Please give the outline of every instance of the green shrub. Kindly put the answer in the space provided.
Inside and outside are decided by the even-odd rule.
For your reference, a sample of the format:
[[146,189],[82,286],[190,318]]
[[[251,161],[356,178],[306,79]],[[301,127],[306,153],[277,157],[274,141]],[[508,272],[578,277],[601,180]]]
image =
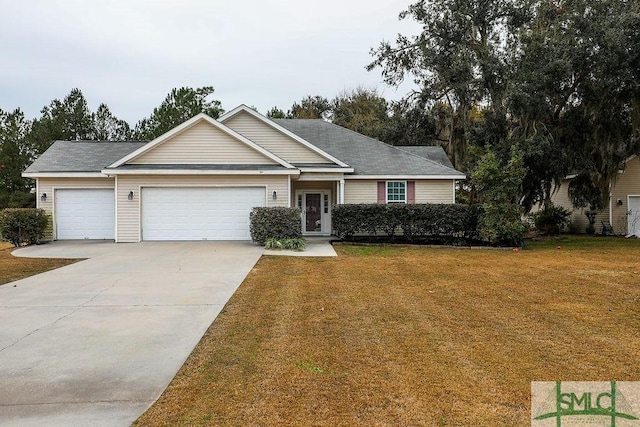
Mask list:
[[523,236],[526,231],[526,227],[521,218],[521,206],[514,204],[509,204],[491,203],[485,202],[483,205],[483,212],[479,219],[478,228],[479,235],[482,240],[493,245],[498,245],[521,246],[523,241]]
[[304,238],[294,238],[278,239],[273,237],[266,240],[265,247],[266,249],[289,250],[303,251],[306,246],[306,242]]
[[481,239],[493,245],[521,245],[526,228],[522,221],[522,208],[519,203],[519,190],[526,175],[526,169],[523,164],[523,157],[516,146],[512,146],[509,158],[501,158],[489,148],[487,152],[482,156],[470,174],[471,182],[475,187],[483,207],[483,211],[478,224],[478,232]]
[[340,238],[347,240],[356,235],[381,236],[386,236],[390,238],[400,234],[408,241],[421,239],[429,237],[452,237],[475,238],[480,211],[478,207],[460,204],[349,204],[333,206],[332,221],[333,232]]
[[297,239],[302,237],[302,227],[300,211],[296,208],[278,207],[255,207],[250,214],[250,232],[252,240],[261,245],[265,245],[268,239],[273,238],[277,240],[288,239]]
[[0,191],[0,209],[9,208],[36,208],[36,197],[35,193],[25,192],[15,192],[9,193]]
[[43,237],[48,224],[48,217],[45,211],[41,209],[27,208],[11,208],[0,211],[0,234],[4,240],[8,241],[17,247],[26,244],[35,244],[40,242]]
[[534,222],[536,230],[541,234],[556,235],[569,225],[571,214],[571,212],[561,206],[549,205],[534,214]]

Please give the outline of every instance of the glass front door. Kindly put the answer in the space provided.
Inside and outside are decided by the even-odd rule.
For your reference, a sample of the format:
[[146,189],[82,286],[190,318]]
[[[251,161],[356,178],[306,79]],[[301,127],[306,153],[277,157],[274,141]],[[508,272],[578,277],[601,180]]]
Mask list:
[[307,232],[322,232],[322,195],[319,193],[304,193],[305,230]]
[[300,209],[302,222],[302,232],[306,235],[329,235],[331,228],[331,195],[330,190],[298,190],[296,193],[296,206]]

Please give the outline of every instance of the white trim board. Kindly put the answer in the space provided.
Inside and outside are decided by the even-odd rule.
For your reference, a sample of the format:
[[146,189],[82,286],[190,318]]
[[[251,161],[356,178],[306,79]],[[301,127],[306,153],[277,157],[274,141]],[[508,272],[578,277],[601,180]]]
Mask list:
[[35,172],[33,173],[22,173],[22,176],[26,178],[111,178],[100,172]]
[[466,175],[396,175],[398,176],[390,175],[347,175],[343,177],[346,180],[367,179],[388,180],[392,181],[405,180],[419,180],[423,179],[436,180],[461,180],[466,179]]
[[111,170],[107,169],[102,171],[106,175],[112,176],[121,175],[291,175],[296,176],[301,173],[298,169],[276,170],[205,170],[183,169],[115,169]]

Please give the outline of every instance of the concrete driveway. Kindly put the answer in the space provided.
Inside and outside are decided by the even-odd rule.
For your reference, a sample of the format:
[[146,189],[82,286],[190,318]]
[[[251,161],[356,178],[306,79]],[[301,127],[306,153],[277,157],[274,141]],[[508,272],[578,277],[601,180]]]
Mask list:
[[263,249],[247,242],[170,242],[126,244],[81,242],[58,242],[50,244],[17,250],[20,256],[93,257],[78,263],[12,283],[0,287],[0,426],[128,426],[154,402],[169,383],[209,326],[263,253]]

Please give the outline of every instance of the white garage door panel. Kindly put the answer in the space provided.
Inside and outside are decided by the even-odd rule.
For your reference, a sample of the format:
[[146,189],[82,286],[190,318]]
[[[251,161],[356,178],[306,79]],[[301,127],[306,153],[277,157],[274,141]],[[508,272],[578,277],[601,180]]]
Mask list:
[[60,189],[55,191],[56,238],[60,240],[71,239],[114,239],[115,217],[114,189]]
[[265,188],[228,187],[230,188],[142,188],[142,226],[143,240],[250,240],[249,225],[249,215],[252,208],[265,205]]

